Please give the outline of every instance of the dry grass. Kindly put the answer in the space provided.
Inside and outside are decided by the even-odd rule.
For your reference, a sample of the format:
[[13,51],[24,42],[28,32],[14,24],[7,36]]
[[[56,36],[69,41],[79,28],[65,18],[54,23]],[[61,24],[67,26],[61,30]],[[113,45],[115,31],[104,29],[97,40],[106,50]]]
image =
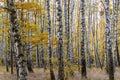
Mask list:
[[[106,72],[105,71],[105,70],[98,69],[94,68],[90,69],[87,69],[87,77],[88,79],[87,80],[108,80],[108,76]],[[47,70],[46,69],[45,73],[43,69],[36,69],[38,68],[34,69],[34,73],[29,73],[27,77],[28,79],[29,80],[50,80],[49,71]],[[8,71],[8,74],[5,70],[5,67],[0,67],[0,80],[16,80],[16,74],[11,75]],[[74,76],[69,76],[68,80],[82,80],[81,77],[80,72],[76,71],[74,71]],[[117,67],[115,74],[115,80],[120,80],[120,69],[118,68]],[[55,73],[56,79],[57,80],[57,70]],[[87,79],[83,79],[85,80]]]

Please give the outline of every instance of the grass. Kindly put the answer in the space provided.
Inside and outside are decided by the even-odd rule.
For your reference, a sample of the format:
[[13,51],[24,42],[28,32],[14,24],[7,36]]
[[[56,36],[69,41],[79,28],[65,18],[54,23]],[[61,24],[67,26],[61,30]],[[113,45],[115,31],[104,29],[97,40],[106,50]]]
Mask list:
[[[74,71],[74,75],[72,76],[68,75],[68,76],[67,80],[108,80],[108,76],[105,70],[103,70],[95,68],[90,68],[92,69],[87,69],[87,79],[81,79],[81,75],[80,72],[76,71]],[[27,77],[28,79],[29,80],[50,80],[49,71],[49,70],[44,71],[44,69],[40,69],[36,68],[34,69],[34,73],[29,73]],[[16,74],[12,74],[14,75],[10,74],[10,72],[6,72],[5,67],[0,67],[0,80],[16,80]],[[120,68],[116,68],[115,76],[115,80],[120,80]],[[57,80],[57,71],[55,71],[56,80]]]

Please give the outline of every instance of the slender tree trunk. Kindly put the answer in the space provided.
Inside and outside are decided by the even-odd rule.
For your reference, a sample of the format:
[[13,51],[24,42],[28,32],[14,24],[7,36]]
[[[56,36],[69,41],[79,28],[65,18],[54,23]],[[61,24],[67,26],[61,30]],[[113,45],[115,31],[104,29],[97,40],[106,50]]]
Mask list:
[[108,4],[109,6],[109,0],[105,0],[105,17],[106,23],[105,28],[105,32],[107,39],[107,45],[108,59],[108,70],[109,76],[109,80],[114,80],[114,76],[113,63],[112,50],[112,46],[110,32],[110,16],[109,9]]
[[5,59],[6,71],[9,72],[9,68],[8,59],[8,53],[6,51],[5,58]]
[[70,60],[70,24],[69,23],[70,17],[69,13],[70,15],[70,0],[64,0],[64,11],[65,25],[65,30],[66,36],[65,34],[66,38],[66,42],[67,41],[66,43],[67,55],[68,56],[66,56],[69,62]]
[[[42,43],[42,39],[40,42],[41,42],[40,55],[40,64],[42,68],[43,66],[45,71],[46,69],[46,65],[45,54],[43,53],[45,53],[44,49],[45,51],[44,47],[45,48]],[[42,19],[41,28],[41,33],[45,32],[44,31],[45,25],[45,15],[43,15],[41,21]],[[43,5],[44,7],[45,10],[45,6],[46,6],[45,4]],[[41,2],[43,1],[39,1]],[[41,4],[42,4],[43,3],[41,3]]]
[[[30,46],[30,43],[28,41],[28,44],[27,42],[25,46],[27,47],[26,55],[27,59],[27,68],[30,73],[33,73],[34,72],[32,68],[32,62],[30,52],[30,48],[29,50]],[[29,33],[28,32],[28,34],[29,34]]]
[[106,69],[107,74],[108,72],[108,62],[107,64],[108,60],[108,56],[107,45],[107,37],[105,33],[104,40],[104,51],[105,57]]
[[14,68],[13,62],[14,50],[14,46],[13,48],[14,43],[12,39],[10,37],[11,42],[10,40],[11,44],[10,42],[11,52],[10,50],[11,56],[11,74],[13,74],[13,66]]
[[89,0],[89,4],[88,17],[88,32],[86,32],[87,34],[86,39],[87,37],[86,41],[87,39],[86,47],[87,55],[87,59],[88,67],[90,68],[91,67],[90,58],[90,29],[91,25],[90,27],[91,23],[91,0]]
[[[96,23],[96,50],[97,58],[98,62],[97,60],[98,64],[98,66],[102,69],[101,61],[100,60],[99,54],[98,51],[99,53],[98,49],[99,51],[98,42],[98,20]],[[97,18],[97,13],[96,16]]]
[[58,71],[58,80],[64,80],[64,67],[63,54],[63,42],[62,37],[63,33],[62,35],[63,28],[62,21],[62,11],[61,4],[61,0],[56,0],[57,4],[57,15],[58,29],[58,46],[57,44],[58,48],[58,51],[57,49],[58,53],[58,66],[59,64]]
[[52,57],[52,51],[51,38],[51,26],[50,13],[50,0],[46,0],[47,4],[47,15],[48,27],[47,26],[48,30],[48,46],[49,60],[50,70],[50,74],[51,80],[55,80],[55,76],[53,70]]
[[[46,63],[44,57],[44,47],[42,43],[42,40],[40,40],[40,57],[39,55],[40,59],[40,66],[42,69],[43,67],[45,71],[46,68],[46,64],[45,66]],[[41,19],[42,23],[41,21],[41,28],[40,32],[43,33],[44,31],[44,14]],[[40,0],[40,2],[41,2],[41,1]]]
[[26,80],[27,79],[26,76],[27,73],[25,67],[26,66],[25,63],[24,55],[22,51],[23,51],[22,46],[20,35],[19,28],[19,24],[18,23],[16,10],[14,6],[14,1],[12,0],[6,0],[9,13],[9,17],[8,15],[10,26],[11,30],[10,34],[11,33],[12,36],[13,34],[14,42],[14,48],[15,46],[14,50],[16,54],[16,56],[18,60],[17,61],[18,68],[19,72],[18,70],[19,73],[18,76],[19,74],[18,79],[19,80]]
[[113,18],[113,22],[114,34],[114,58],[113,56],[114,60],[114,64],[115,66],[118,65],[120,66],[120,60],[119,55],[118,42],[118,29],[117,25],[118,21],[118,12],[119,4],[119,0],[115,0],[115,6],[113,3],[114,6],[113,11],[114,9],[113,13],[114,12]]
[[78,42],[78,71],[80,71],[80,66],[81,62],[80,58],[81,60],[80,47],[80,42],[78,41],[80,41],[79,37],[80,39],[79,33],[80,35],[80,29],[79,31],[80,27],[80,20],[81,22],[80,15],[81,15],[80,12],[80,6],[78,2],[79,7],[78,10],[78,23],[77,32],[78,38],[77,36],[78,40],[77,38]]
[[40,67],[40,63],[39,60],[40,62],[39,57],[39,47],[37,43],[36,48],[36,64],[39,69]]
[[70,5],[71,5],[70,8],[70,34],[69,32],[70,38],[70,46],[69,44],[70,48],[70,58],[72,63],[73,61],[73,44],[72,37],[73,29],[73,25],[74,21],[73,23],[74,19],[74,14],[75,10],[74,12],[75,8],[74,10],[75,5],[75,1],[73,0],[71,0]]
[[81,4],[80,2],[81,8],[81,74],[83,78],[88,77],[86,76],[87,74],[86,70],[86,66],[85,53],[85,43],[84,45],[85,37],[85,30],[86,32],[85,27],[85,1],[83,0],[81,0]]
[[[29,72],[33,72],[32,66],[30,53],[30,49],[26,49],[26,50],[25,52],[25,48],[29,48],[29,43],[25,42],[22,42],[25,44],[23,45],[24,51],[23,50],[24,54],[26,51],[27,62],[26,60],[27,64],[27,68]],[[22,24],[20,24],[20,27],[24,28],[25,26],[24,21],[25,23],[23,10],[22,8],[20,12],[21,13],[20,16],[20,18],[22,22]],[[21,3],[20,4],[24,3],[24,0],[21,0]],[[22,31],[23,35],[25,35],[25,31]],[[29,30],[28,32],[28,37],[29,35]],[[29,14],[28,15],[29,17]],[[25,39],[25,36],[24,37]]]
[[43,68],[43,66],[45,70],[46,69],[44,57],[44,48],[42,44],[42,40],[41,42],[40,53],[40,57],[39,55],[40,59],[40,67]]
[[98,49],[96,48],[98,48],[97,43],[97,33],[96,29],[97,31],[96,26],[96,22],[95,21],[97,16],[96,13],[93,15],[93,20],[92,33],[93,37],[92,42],[93,43],[94,55],[96,67],[101,67],[101,65],[98,53]]

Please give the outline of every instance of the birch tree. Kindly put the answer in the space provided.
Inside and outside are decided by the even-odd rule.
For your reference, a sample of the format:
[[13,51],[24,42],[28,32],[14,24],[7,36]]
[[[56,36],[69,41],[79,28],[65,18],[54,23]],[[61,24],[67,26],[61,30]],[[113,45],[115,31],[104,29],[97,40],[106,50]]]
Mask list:
[[108,60],[108,70],[109,76],[109,80],[114,80],[114,76],[113,63],[112,50],[112,46],[110,32],[110,25],[111,27],[110,22],[110,16],[109,9],[108,4],[109,6],[109,0],[105,0],[105,5],[104,3],[105,7],[105,22],[106,20],[105,29],[105,34],[107,41],[107,46]]
[[81,9],[81,73],[82,77],[86,77],[87,73],[86,70],[86,66],[85,53],[85,47],[84,43],[85,39],[85,30],[86,32],[85,27],[85,1],[83,0],[81,0],[80,4],[81,6],[80,5]]
[[114,35],[114,58],[113,56],[114,60],[114,65],[119,65],[120,67],[120,60],[119,56],[118,43],[118,36],[117,32],[118,34],[118,29],[117,25],[118,21],[118,12],[119,4],[119,0],[115,0],[115,5],[113,4],[114,5],[113,10],[114,10],[113,13],[114,13],[113,17],[113,21]]
[[47,26],[48,30],[48,48],[49,58],[50,70],[50,74],[51,80],[55,80],[55,78],[53,70],[52,57],[52,53],[51,40],[51,26],[50,13],[50,0],[46,0],[47,4],[47,18],[48,28]]
[[16,10],[14,6],[14,1],[12,0],[6,0],[9,13],[8,12],[8,17],[11,30],[10,34],[13,35],[14,41],[14,45],[15,49],[14,47],[15,51],[14,52],[16,53],[16,57],[18,58],[17,62],[18,68],[18,80],[26,80],[27,79],[26,76],[26,72],[25,65],[26,67],[25,63],[24,54],[22,51],[23,51],[21,40],[19,29],[19,26],[17,18]]
[[57,49],[58,53],[58,66],[59,64],[58,69],[58,80],[64,80],[64,67],[63,54],[63,43],[62,36],[63,38],[62,30],[63,32],[62,18],[62,11],[61,4],[61,0],[56,0],[57,6],[56,5],[57,11],[57,20],[58,24],[57,22],[58,26],[58,46],[57,44],[58,48],[57,46],[58,50]]

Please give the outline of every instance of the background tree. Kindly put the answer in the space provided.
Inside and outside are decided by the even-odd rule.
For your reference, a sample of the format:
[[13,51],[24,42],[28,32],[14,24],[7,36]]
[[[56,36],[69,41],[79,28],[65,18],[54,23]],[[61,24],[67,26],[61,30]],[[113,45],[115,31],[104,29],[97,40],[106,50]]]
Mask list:
[[62,33],[63,29],[62,20],[62,11],[61,4],[61,0],[56,0],[57,6],[57,14],[58,28],[58,42],[57,47],[58,51],[57,49],[58,53],[58,80],[64,80],[64,66],[63,55],[64,57],[63,52],[63,46]]
[[53,70],[52,56],[52,52],[51,39],[51,26],[50,13],[50,1],[48,0],[46,0],[47,4],[47,12],[48,26],[48,49],[49,57],[50,71],[51,80],[55,80],[55,76]]
[[85,47],[84,43],[85,39],[85,30],[86,32],[85,27],[85,7],[84,9],[85,5],[85,1],[83,0],[81,0],[81,4],[80,2],[81,6],[80,5],[81,9],[81,73],[82,77],[88,77],[86,76],[87,74],[86,70],[86,66],[85,53]]
[[113,63],[112,50],[111,38],[110,33],[110,16],[109,9],[108,4],[109,6],[109,0],[105,0],[105,17],[106,21],[105,30],[105,35],[107,39],[107,47],[108,61],[108,70],[109,76],[109,80],[114,80],[114,76]]

